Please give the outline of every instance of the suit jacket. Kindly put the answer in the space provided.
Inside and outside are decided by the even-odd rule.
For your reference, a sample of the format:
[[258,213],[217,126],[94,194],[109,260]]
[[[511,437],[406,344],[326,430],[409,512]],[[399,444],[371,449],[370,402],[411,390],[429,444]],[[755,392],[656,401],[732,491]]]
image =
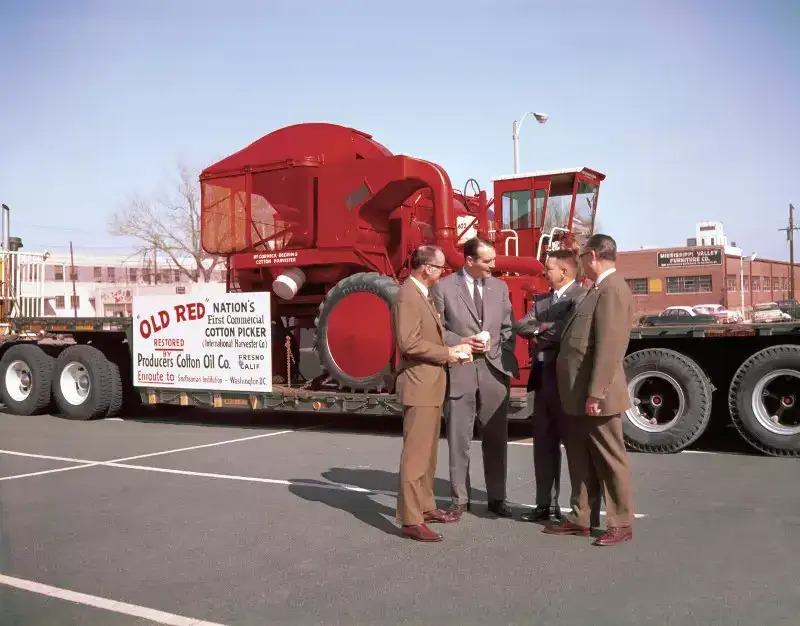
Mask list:
[[444,341],[444,332],[437,312],[432,303],[420,290],[412,280],[407,279],[400,287],[392,308],[392,321],[396,345],[400,360],[396,375],[395,391],[404,406],[441,406],[444,402],[447,380],[445,367],[449,354],[449,350]]
[[[549,358],[554,358],[559,345],[564,328],[578,305],[586,295],[587,290],[576,281],[569,286],[558,300],[554,304],[551,292],[536,295],[530,310],[525,316],[513,324],[513,330],[520,336],[526,339],[536,338],[537,350],[544,350]],[[544,330],[540,330],[543,323],[548,324]],[[539,334],[533,334],[539,329]]]
[[635,312],[632,295],[623,277],[616,271],[605,277],[599,286],[591,288],[564,328],[557,358],[557,374],[559,391],[564,412],[573,415],[585,415],[585,401],[591,396],[600,399],[600,415],[607,416],[621,413],[630,408],[630,401],[622,362],[628,346],[631,327]]
[[[434,287],[431,293],[433,301],[441,316],[446,344],[451,346],[463,343],[463,338],[485,330],[490,333],[490,346],[485,358],[489,364],[501,373],[511,377],[518,377],[518,366],[514,351],[516,337],[512,329],[513,319],[508,287],[505,282],[494,277],[487,278],[484,283],[482,299],[484,308],[482,323],[478,323],[479,317],[462,269],[440,280]],[[450,382],[450,396],[457,397],[473,390],[475,386],[474,375],[470,377],[468,368],[461,364],[449,364]]]

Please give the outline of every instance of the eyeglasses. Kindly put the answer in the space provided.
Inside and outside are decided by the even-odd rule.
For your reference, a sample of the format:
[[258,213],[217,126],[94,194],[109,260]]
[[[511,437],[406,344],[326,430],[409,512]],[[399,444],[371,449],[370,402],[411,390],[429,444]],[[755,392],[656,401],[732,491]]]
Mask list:
[[593,251],[592,250],[588,250],[586,251],[585,251],[578,256],[579,259],[582,259],[584,256],[591,255]]
[[442,271],[446,268],[445,267],[444,265],[438,265],[429,263],[425,264],[425,265],[429,267],[438,269],[441,271]]

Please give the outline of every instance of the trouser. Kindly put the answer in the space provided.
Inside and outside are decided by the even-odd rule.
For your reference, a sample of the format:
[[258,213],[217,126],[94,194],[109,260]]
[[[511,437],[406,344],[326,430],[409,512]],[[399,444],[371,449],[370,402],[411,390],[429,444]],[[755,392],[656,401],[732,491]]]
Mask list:
[[533,449],[536,490],[536,506],[559,508],[559,501],[562,455],[560,447],[565,438],[565,434],[567,417],[562,408],[559,394],[554,359],[552,364],[544,364],[540,372],[541,380],[537,387],[534,400],[533,431],[534,444]]
[[472,363],[460,367],[473,367],[475,386],[461,396],[448,398],[447,430],[449,449],[451,496],[454,503],[465,504],[470,500],[471,485],[470,478],[470,450],[476,415],[479,420],[485,480],[489,500],[506,500],[508,423],[507,416],[509,397],[508,377],[494,368],[484,358],[478,358]]
[[567,455],[572,486],[571,502],[573,522],[585,527],[592,525],[591,514],[592,502],[598,502],[601,494],[606,504],[607,526],[612,527],[631,526],[633,518],[632,492],[629,460],[622,434],[621,415],[595,417],[584,415],[568,417],[568,434]]
[[400,485],[398,497],[396,519],[400,525],[418,525],[423,523],[423,513],[436,509],[434,494],[434,479],[437,463],[438,443],[441,424],[442,407],[405,406],[403,417],[403,443],[400,466]]

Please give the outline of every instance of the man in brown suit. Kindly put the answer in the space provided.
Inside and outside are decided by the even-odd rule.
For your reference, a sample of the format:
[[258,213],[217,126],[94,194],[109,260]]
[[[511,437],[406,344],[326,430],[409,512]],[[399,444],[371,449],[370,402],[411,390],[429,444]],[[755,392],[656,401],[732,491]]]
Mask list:
[[437,461],[438,443],[447,379],[445,367],[447,363],[457,363],[471,352],[468,345],[446,346],[439,316],[430,299],[429,290],[438,280],[445,267],[445,259],[440,247],[424,245],[417,248],[411,258],[411,275],[400,288],[392,309],[392,317],[395,339],[400,359],[396,380],[396,392],[403,406],[403,446],[400,465],[400,487],[397,509],[397,519],[403,534],[419,541],[442,541],[442,536],[429,528],[426,523],[435,522],[445,523],[456,521],[455,516],[436,507],[433,486]]
[[607,532],[593,543],[602,546],[616,545],[632,539],[633,510],[629,461],[622,434],[621,414],[631,406],[622,362],[628,346],[630,329],[635,312],[632,295],[625,281],[615,270],[616,243],[610,236],[598,234],[588,239],[580,255],[585,274],[594,283],[563,331],[557,362],[558,385],[563,408],[569,417],[567,453],[572,483],[572,513],[562,524],[545,527],[543,533],[588,536],[590,532],[590,502],[596,498],[601,489],[605,500],[607,515]]

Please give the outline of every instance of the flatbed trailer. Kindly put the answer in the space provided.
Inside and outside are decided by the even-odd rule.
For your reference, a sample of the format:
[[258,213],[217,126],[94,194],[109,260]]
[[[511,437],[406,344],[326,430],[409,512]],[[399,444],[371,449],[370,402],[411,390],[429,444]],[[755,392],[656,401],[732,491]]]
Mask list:
[[[632,328],[625,366],[632,406],[622,421],[628,448],[642,452],[675,453],[692,445],[709,427],[714,415],[715,429],[731,421],[746,441],[759,450],[773,456],[800,457],[800,320],[780,323],[688,325]],[[8,412],[26,415],[49,412],[73,419],[92,419],[119,414],[140,404],[190,406],[288,412],[400,416],[403,408],[393,393],[346,392],[336,389],[314,388],[309,384],[275,384],[270,392],[252,392],[134,386],[132,367],[133,322],[131,318],[43,318],[11,318],[9,334],[0,346],[0,394]],[[75,359],[94,392],[76,406],[65,399],[66,386],[78,384],[71,376],[52,377],[55,360]],[[523,389],[512,389],[510,419],[530,419],[534,396]]]

